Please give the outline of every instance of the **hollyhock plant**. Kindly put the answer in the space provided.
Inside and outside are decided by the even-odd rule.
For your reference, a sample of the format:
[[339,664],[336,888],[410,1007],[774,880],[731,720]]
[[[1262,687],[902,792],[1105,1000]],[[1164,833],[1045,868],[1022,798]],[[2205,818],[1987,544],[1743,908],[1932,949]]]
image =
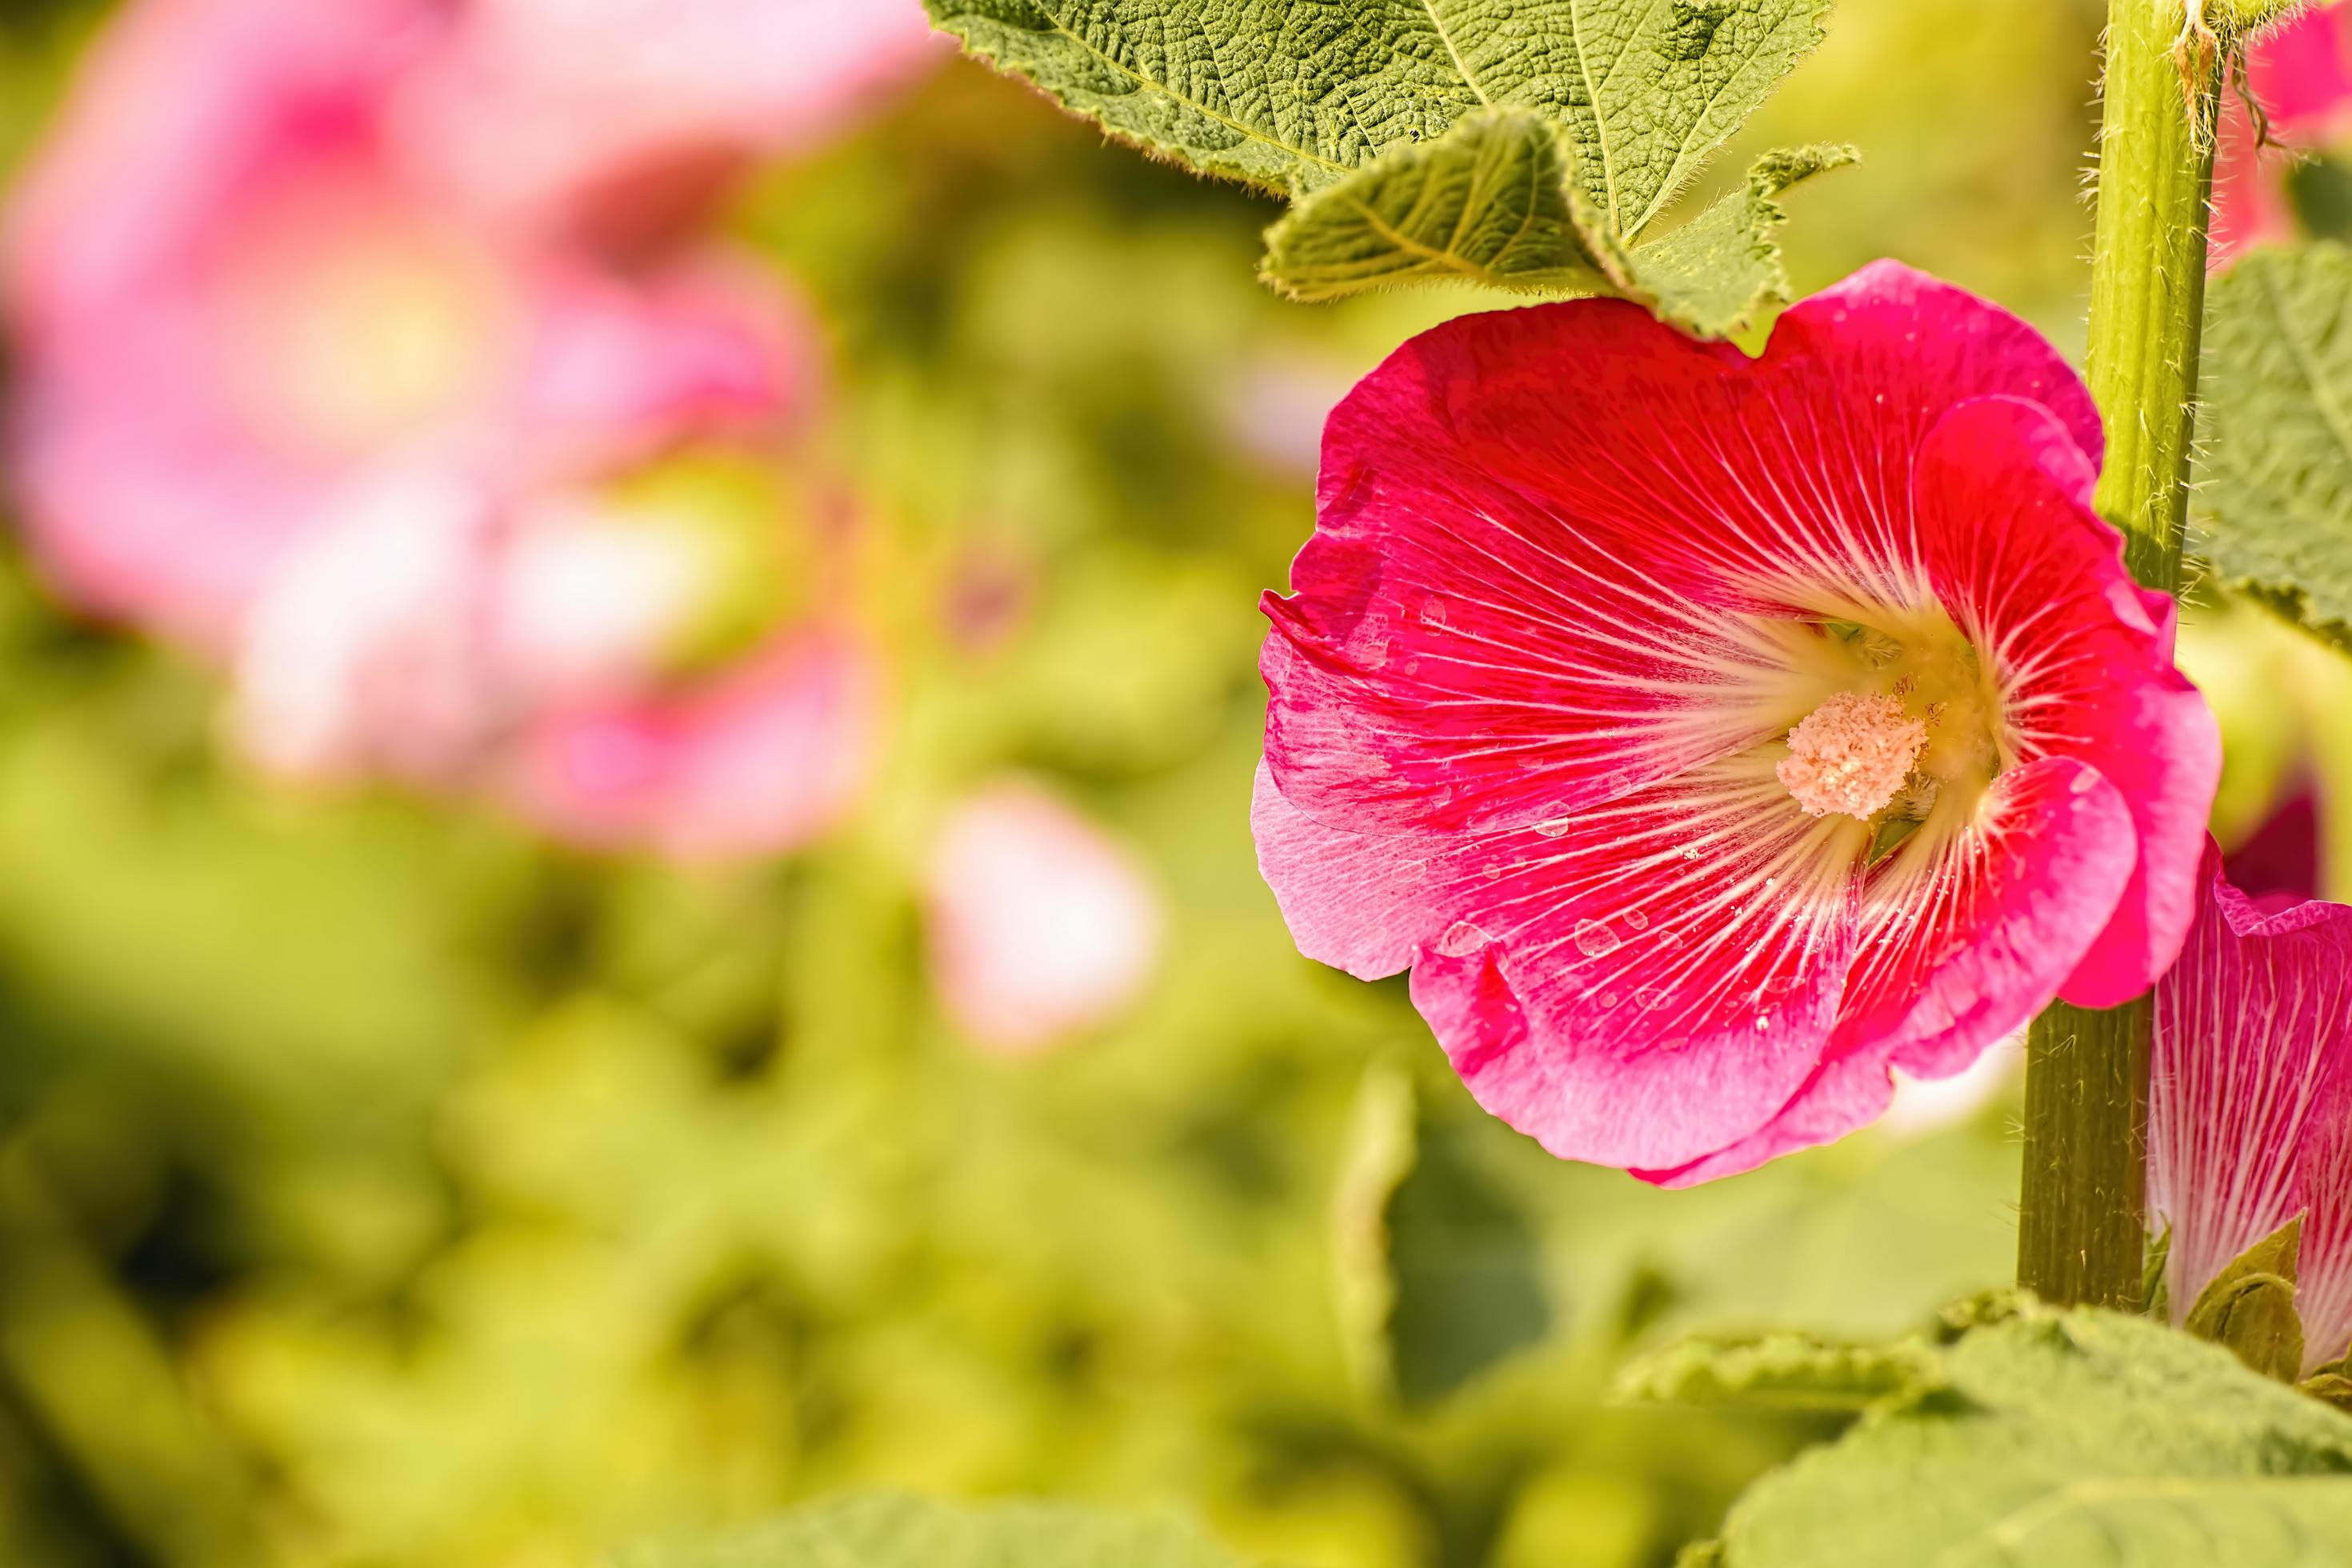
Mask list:
[[[646,479],[720,453],[738,468],[772,470],[813,399],[815,336],[787,289],[766,270],[681,236],[625,268],[523,226],[483,223],[462,186],[417,150],[424,99],[455,113],[449,67],[489,10],[420,0],[146,0],[108,35],[11,213],[6,287],[24,370],[11,433],[36,547],[51,576],[86,606],[180,639],[236,670],[235,734],[274,773],[338,781],[378,774],[499,796],[546,830],[589,844],[708,858],[789,848],[839,815],[870,766],[877,678],[866,639],[814,612],[835,551],[770,487],[728,502],[644,505]],[[488,100],[470,130],[494,143]]]
[[2304,1219],[2295,1304],[2304,1324],[2305,1372],[2352,1349],[2352,907],[2309,900],[2266,911],[2231,885],[2217,849],[2209,848],[2200,877],[2200,900],[2180,961],[2157,986],[2148,1126],[2148,1184],[2151,1208],[2170,1229],[2166,1265],[2168,1301],[2176,1323],[2184,1318],[2200,1292],[2232,1260],[2300,1213]]
[[1059,799],[1030,784],[1008,782],[975,793],[955,807],[931,851],[924,880],[930,973],[945,1010],[967,1038],[1002,1055],[1030,1054],[1106,1023],[1131,1002],[1149,980],[1158,958],[1163,921],[1158,895],[1130,853]]
[[442,41],[444,8],[415,0],[152,0],[130,11],[98,50],[10,211],[5,287],[21,370],[11,436],[33,540],[52,576],[88,606],[217,650],[227,643],[264,581],[355,479],[407,459],[494,461],[510,473],[562,475],[659,450],[681,426],[772,426],[805,397],[806,328],[774,283],[697,258],[678,258],[653,276],[622,279],[560,251],[514,247],[451,218],[445,193],[410,177],[387,125],[401,86]]
[[1353,390],[1327,427],[1316,532],[1292,568],[1292,597],[1269,596],[1262,670],[1272,697],[1254,814],[1261,865],[1305,953],[1368,978],[1411,967],[1412,998],[1480,1103],[1556,1153],[1679,1184],[1738,1171],[1858,1126],[1886,1106],[1890,1070],[1949,1077],[2055,996],[2103,1007],[2141,994],[2179,950],[2220,760],[2213,718],[2171,662],[2172,601],[2131,584],[2115,531],[2088,508],[2102,438],[2090,398],[2057,353],[2021,321],[1903,266],[1880,262],[1785,313],[1760,359],[1681,336],[1625,302],[1583,300],[1460,319],[1413,340]]

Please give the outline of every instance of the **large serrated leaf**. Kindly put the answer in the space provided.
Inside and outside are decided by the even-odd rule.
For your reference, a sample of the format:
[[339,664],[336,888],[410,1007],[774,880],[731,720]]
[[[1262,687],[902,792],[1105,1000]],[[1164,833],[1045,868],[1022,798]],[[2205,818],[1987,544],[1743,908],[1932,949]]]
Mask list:
[[1569,164],[1555,123],[1528,110],[1497,110],[1468,116],[1439,141],[1395,149],[1343,181],[1304,196],[1269,232],[1262,275],[1280,291],[1297,300],[1322,300],[1379,286],[1433,279],[1469,280],[1511,289],[1601,292],[1612,287],[1587,247],[1573,211]]
[[2332,241],[2291,249],[2253,251],[2214,282],[2209,295],[2200,395],[2204,437],[2199,473],[2200,547],[2221,581],[2244,589],[2333,640],[2352,645],[2352,252]]
[[1038,84],[1066,106],[1154,153],[1293,195],[1298,207],[1270,233],[1266,278],[1297,299],[1324,300],[1370,287],[1433,279],[1465,279],[1525,290],[1628,293],[1696,331],[1724,331],[1783,287],[1769,232],[1780,217],[1769,198],[1798,174],[1830,165],[1819,153],[1794,153],[1689,225],[1654,259],[1655,276],[1643,281],[1617,264],[1794,63],[1819,42],[1829,0],[926,0],[933,17],[984,59]]
[[1775,198],[1798,181],[1852,161],[1851,148],[1817,147],[1769,154],[1754,165],[1747,184],[1656,241],[1628,247],[1575,183],[1559,127],[1530,110],[1495,110],[1466,117],[1441,140],[1395,149],[1342,181],[1307,195],[1269,232],[1262,274],[1280,291],[1301,301],[1323,300],[1371,288],[1423,280],[1462,280],[1528,292],[1621,294],[1652,306],[1663,317],[1705,335],[1722,335],[1746,325],[1762,304],[1788,291],[1773,234],[1784,217]]
[[2223,1350],[2139,1319],[2086,1309],[2059,1313],[2035,1309],[1973,1331],[1933,1352],[1941,1385],[1929,1396],[1880,1407],[1839,1441],[1765,1479],[1735,1507],[1709,1560],[1727,1568],[2006,1565],[2010,1568],[2214,1568],[2218,1563],[2317,1564],[2352,1561],[2352,1417],[2247,1369]]
[[615,1568],[1237,1568],[1237,1562],[1186,1523],[1160,1516],[1132,1517],[1059,1505],[1018,1502],[984,1508],[887,1494],[811,1505],[765,1524],[698,1541],[650,1543],[620,1553]]

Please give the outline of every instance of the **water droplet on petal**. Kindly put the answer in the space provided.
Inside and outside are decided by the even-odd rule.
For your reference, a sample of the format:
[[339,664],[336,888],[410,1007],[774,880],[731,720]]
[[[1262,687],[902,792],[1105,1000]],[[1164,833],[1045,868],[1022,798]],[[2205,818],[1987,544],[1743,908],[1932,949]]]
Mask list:
[[1536,823],[1536,831],[1546,837],[1558,838],[1570,832],[1573,825],[1571,816],[1563,809],[1557,814]]
[[1472,921],[1462,921],[1456,922],[1444,932],[1437,945],[1437,951],[1444,956],[1460,957],[1470,955],[1487,944],[1490,939],[1486,931]]
[[1678,1050],[1688,1046],[1691,1038],[1687,1036],[1672,1036],[1664,1038],[1658,1042],[1658,1048],[1668,1051]]
[[1636,991],[1636,999],[1645,1010],[1655,1010],[1666,1005],[1672,994],[1663,987],[1643,987]]
[[1444,600],[1440,595],[1432,595],[1423,605],[1419,613],[1419,618],[1423,626],[1434,629],[1442,629],[1448,625],[1448,612]]
[[1604,1009],[1610,1009],[1613,1008],[1619,1004],[1620,996],[1615,991],[1604,992],[1600,998],[1600,1005]]
[[1769,1013],[1759,1013],[1753,1018],[1753,1027],[1759,1032],[1766,1031],[1771,1026],[1772,1017]]
[[1671,931],[1662,931],[1654,940],[1656,946],[1662,951],[1673,951],[1680,948],[1683,944],[1683,937]]
[[2095,770],[2084,768],[2070,784],[2070,794],[2078,796],[2085,795],[2095,789],[2104,776]]
[[1636,931],[1645,930],[1649,924],[1649,917],[1639,909],[1626,910],[1622,917],[1629,927]]
[[1579,949],[1588,956],[1597,958],[1606,956],[1622,945],[1622,939],[1603,921],[1585,920],[1575,928],[1574,940]]

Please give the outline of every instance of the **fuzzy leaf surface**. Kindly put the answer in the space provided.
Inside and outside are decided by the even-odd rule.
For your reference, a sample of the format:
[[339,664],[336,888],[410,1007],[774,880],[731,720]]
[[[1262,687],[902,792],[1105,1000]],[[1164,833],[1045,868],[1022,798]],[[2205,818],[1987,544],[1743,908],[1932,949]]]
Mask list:
[[1723,1537],[1698,1555],[1725,1568],[1780,1568],[1831,1563],[1860,1568],[1933,1563],[1949,1568],[2211,1568],[2220,1563],[2319,1564],[2352,1560],[2352,1416],[2248,1370],[2225,1351],[2141,1319],[2097,1310],[2030,1310],[1935,1349],[1938,1385],[1867,1414],[1843,1439],[1763,1479],[1731,1510]]
[[1819,151],[1780,154],[1759,165],[1747,190],[1714,205],[1635,266],[1626,258],[1704,163],[1821,37],[1829,0],[926,0],[933,19],[982,59],[1041,86],[1065,106],[1152,153],[1293,196],[1297,207],[1270,232],[1265,278],[1294,299],[1322,300],[1371,287],[1445,278],[1546,293],[1625,293],[1697,331],[1727,331],[1784,287],[1770,231],[1780,216],[1770,197],[1826,163]]
[[1777,196],[1804,178],[1853,161],[1851,148],[1818,147],[1770,153],[1754,164],[1747,184],[1654,242],[1625,246],[1572,178],[1559,128],[1531,110],[1500,110],[1468,116],[1440,141],[1396,148],[1341,182],[1304,196],[1269,232],[1263,274],[1279,291],[1299,300],[1324,300],[1378,287],[1428,280],[1456,280],[1543,293],[1621,294],[1652,306],[1662,317],[1704,336],[1721,336],[1747,324],[1765,302],[1789,291],[1773,234],[1784,219]]
[[2252,253],[2214,281],[2209,297],[2201,395],[2203,447],[2199,478],[2200,547],[2222,582],[2246,590],[2334,641],[2352,643],[2352,251],[2333,241]]
[[898,1495],[877,1495],[823,1502],[801,1509],[764,1524],[698,1541],[647,1544],[622,1552],[615,1568],[1238,1568],[1238,1563],[1188,1524],[1161,1517],[1121,1515],[1059,1505],[1023,1503],[977,1507]]

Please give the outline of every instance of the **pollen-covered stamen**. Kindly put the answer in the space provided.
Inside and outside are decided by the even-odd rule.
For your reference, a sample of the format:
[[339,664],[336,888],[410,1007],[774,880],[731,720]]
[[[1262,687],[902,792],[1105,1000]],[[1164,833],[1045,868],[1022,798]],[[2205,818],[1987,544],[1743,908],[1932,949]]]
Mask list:
[[1865,821],[1887,807],[1905,788],[1927,739],[1927,724],[1911,716],[1899,698],[1880,691],[1843,691],[1832,696],[1789,731],[1790,756],[1777,764],[1776,775],[1804,810],[1818,817],[1838,813]]

